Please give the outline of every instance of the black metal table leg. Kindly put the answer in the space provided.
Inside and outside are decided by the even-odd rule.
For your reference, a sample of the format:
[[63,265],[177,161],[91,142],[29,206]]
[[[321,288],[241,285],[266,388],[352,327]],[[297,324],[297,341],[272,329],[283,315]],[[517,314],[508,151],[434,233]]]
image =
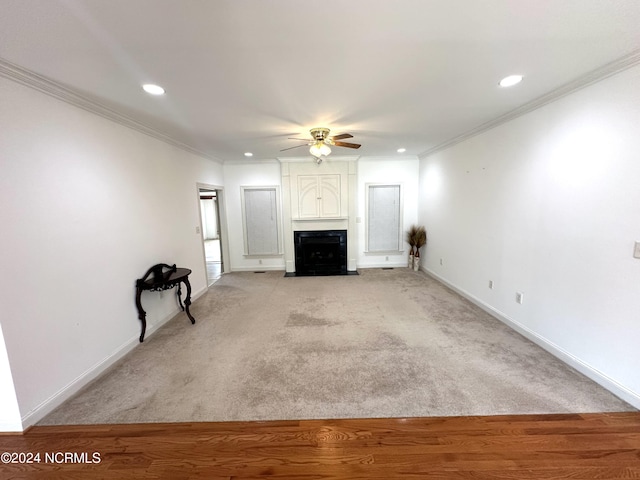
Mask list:
[[138,316],[141,322],[142,326],[141,334],[139,338],[139,342],[143,342],[146,329],[146,313],[143,308],[141,304],[141,297],[142,289],[138,287],[136,289],[136,304],[138,311]]
[[184,303],[185,307],[185,311],[187,315],[191,321],[192,324],[195,324],[195,319],[191,314],[189,310],[189,307],[191,303],[191,288],[190,283],[187,276],[182,281],[184,282],[187,288],[186,298],[185,299]]
[[177,287],[177,296],[181,310],[184,311],[185,309],[182,302],[181,295],[181,282],[178,282]]

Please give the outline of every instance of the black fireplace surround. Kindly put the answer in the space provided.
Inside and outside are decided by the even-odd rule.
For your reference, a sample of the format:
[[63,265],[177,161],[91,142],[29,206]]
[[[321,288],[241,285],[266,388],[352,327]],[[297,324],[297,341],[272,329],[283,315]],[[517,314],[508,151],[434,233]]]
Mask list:
[[325,230],[323,231],[294,231],[295,261],[296,276],[346,275],[347,275],[347,230]]

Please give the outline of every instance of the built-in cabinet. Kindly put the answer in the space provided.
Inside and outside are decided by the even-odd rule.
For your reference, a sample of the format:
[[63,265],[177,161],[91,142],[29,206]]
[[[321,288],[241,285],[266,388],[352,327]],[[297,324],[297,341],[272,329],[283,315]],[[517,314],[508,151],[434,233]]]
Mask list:
[[298,186],[297,190],[298,196],[298,211],[300,219],[321,218],[337,218],[341,216],[341,189],[340,187],[341,179],[339,174],[321,174],[319,175],[298,175],[297,180]]
[[356,192],[357,156],[341,159],[334,157],[319,164],[306,158],[293,159],[289,158],[281,159],[283,211],[283,219],[285,266],[287,272],[295,272],[295,255],[294,232],[305,231],[321,231],[334,230],[347,231],[347,271],[356,271],[357,241],[356,216]]

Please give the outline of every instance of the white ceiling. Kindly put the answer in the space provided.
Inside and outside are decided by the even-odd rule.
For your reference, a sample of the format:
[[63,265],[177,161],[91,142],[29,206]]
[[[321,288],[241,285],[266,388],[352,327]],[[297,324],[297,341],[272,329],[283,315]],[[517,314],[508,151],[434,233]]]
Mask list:
[[[333,134],[352,132],[360,155],[389,156],[402,146],[412,155],[421,155],[562,87],[608,63],[640,51],[640,0],[329,0],[314,2],[291,0],[0,0],[0,57],[72,89],[89,98],[221,161],[245,160],[243,152],[252,151],[256,160],[305,155],[305,148],[279,152],[295,144],[288,136],[307,136],[310,127],[328,126]],[[521,85],[503,90],[496,82],[512,72],[526,75]],[[143,83],[160,83],[168,93],[163,97],[153,97],[140,90]],[[335,154],[354,154],[354,150],[334,148]]]

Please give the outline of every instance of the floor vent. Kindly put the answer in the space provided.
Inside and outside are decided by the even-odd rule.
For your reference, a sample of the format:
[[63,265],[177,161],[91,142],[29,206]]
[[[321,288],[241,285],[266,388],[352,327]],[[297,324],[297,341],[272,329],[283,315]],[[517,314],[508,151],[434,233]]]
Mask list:
[[392,270],[395,268],[391,267],[382,267],[383,270]]

